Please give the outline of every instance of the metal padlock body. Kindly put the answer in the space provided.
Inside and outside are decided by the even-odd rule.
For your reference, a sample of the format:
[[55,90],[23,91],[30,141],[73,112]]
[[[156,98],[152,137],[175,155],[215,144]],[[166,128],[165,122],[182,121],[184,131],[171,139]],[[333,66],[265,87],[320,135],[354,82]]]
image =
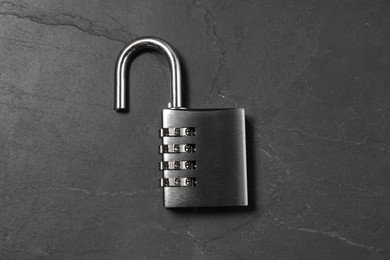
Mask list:
[[178,56],[169,44],[161,39],[153,37],[142,37],[131,42],[122,49],[117,58],[115,72],[115,110],[119,112],[125,112],[129,111],[128,92],[128,70],[131,59],[138,51],[148,49],[156,50],[167,58],[171,71],[171,81],[169,109],[164,109],[162,113],[162,128],[160,132],[163,143],[159,148],[164,160],[160,163],[160,168],[163,172],[163,176],[160,180],[160,185],[164,190],[164,205],[169,208],[180,207],[236,206],[248,206],[247,185],[245,119],[244,109],[237,108],[225,109],[188,109],[183,106],[182,101],[181,68]]
[[[164,206],[169,208],[178,207],[236,206],[248,206],[245,130],[245,113],[243,108],[231,109],[164,109],[162,113],[162,129],[194,129],[193,133],[171,136],[163,136],[163,145],[190,145],[195,149],[177,151],[163,152],[163,162],[194,162],[196,166],[189,169],[163,169],[163,177],[162,186],[164,186]],[[187,179],[187,183],[182,181]]]

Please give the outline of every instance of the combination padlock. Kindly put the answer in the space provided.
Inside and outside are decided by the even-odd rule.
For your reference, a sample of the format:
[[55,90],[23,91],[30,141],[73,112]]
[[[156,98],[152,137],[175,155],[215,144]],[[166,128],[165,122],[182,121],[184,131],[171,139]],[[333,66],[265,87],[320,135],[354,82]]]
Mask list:
[[162,127],[159,132],[162,142],[159,148],[162,158],[159,167],[163,174],[160,185],[164,190],[164,206],[168,208],[185,207],[234,206],[248,206],[246,151],[245,118],[244,108],[206,109],[189,109],[182,106],[181,88],[181,71],[178,57],[170,45],[163,40],[153,37],[146,37],[135,40],[127,45],[120,53],[116,62],[115,89],[115,111],[128,111],[128,94],[127,79],[130,59],[138,50],[151,49],[159,51],[168,59],[171,71],[171,101],[168,105],[168,109],[162,110]]

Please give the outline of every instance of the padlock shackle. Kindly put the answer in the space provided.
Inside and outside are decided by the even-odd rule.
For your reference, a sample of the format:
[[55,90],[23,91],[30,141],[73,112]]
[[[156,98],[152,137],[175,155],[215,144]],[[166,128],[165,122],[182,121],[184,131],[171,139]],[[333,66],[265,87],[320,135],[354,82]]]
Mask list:
[[182,108],[182,99],[181,72],[180,63],[177,55],[170,45],[163,40],[155,37],[142,37],[131,42],[121,50],[116,61],[115,74],[115,109],[119,112],[129,110],[128,93],[128,74],[130,61],[134,54],[141,50],[148,49],[157,50],[167,58],[171,69],[171,81],[170,102],[167,107],[174,109],[174,108]]

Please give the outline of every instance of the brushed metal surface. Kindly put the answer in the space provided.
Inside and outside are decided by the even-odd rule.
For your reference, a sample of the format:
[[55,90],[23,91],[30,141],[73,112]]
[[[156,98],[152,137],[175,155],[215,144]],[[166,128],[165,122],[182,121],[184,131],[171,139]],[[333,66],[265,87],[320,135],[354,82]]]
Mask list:
[[196,161],[196,169],[176,170],[163,170],[163,178],[196,178],[196,186],[182,187],[164,187],[164,206],[169,208],[174,207],[197,207],[220,206],[248,206],[247,183],[246,152],[245,129],[245,114],[244,109],[239,108],[237,109],[201,109],[197,110],[193,109],[164,109],[162,113],[162,128],[183,128],[194,127],[196,135],[192,136],[163,137],[163,144],[196,144],[196,152],[192,153],[163,153],[163,161]]

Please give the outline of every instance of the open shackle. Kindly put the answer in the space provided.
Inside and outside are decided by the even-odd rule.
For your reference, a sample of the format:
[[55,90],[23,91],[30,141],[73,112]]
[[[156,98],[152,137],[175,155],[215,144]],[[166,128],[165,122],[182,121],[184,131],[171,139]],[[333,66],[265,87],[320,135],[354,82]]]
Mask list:
[[178,108],[182,108],[182,99],[181,72],[180,63],[177,55],[171,46],[163,40],[155,37],[142,37],[131,42],[121,50],[116,61],[115,76],[115,110],[119,112],[128,111],[129,107],[128,101],[129,99],[128,95],[129,91],[128,76],[129,67],[132,56],[136,53],[141,50],[149,49],[156,50],[165,56],[168,60],[171,72],[170,102],[168,103],[168,107],[173,109]]

